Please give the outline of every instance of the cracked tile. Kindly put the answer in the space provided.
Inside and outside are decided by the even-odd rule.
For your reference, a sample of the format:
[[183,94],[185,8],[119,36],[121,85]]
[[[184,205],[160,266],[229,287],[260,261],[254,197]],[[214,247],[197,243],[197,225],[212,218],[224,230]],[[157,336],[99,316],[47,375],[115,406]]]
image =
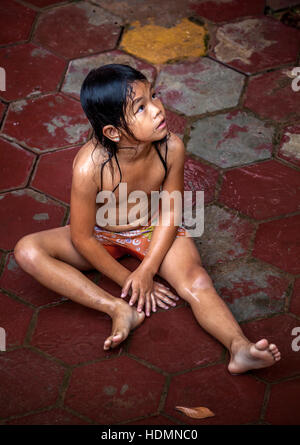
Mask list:
[[268,118],[281,123],[299,120],[300,118],[300,113],[298,104],[299,100],[297,95],[298,93],[292,90],[292,82],[295,77],[292,73],[291,67],[278,70],[251,77],[248,84],[244,101],[244,106],[250,109],[263,118]]
[[[23,189],[5,193],[0,202],[0,216],[2,227],[2,232],[0,238],[0,242],[1,248],[8,250],[13,249],[17,241],[23,236],[27,234],[60,226],[62,223],[65,213],[65,208],[56,202],[51,200],[45,196],[30,189]],[[48,213],[50,219],[46,220],[34,219],[34,214]]]
[[121,51],[116,50],[116,51],[109,52],[97,55],[74,60],[70,62],[65,78],[64,83],[62,87],[62,91],[67,94],[71,95],[76,98],[79,98],[81,86],[86,76],[91,70],[110,63],[124,64],[129,65],[143,73],[147,77],[149,81],[153,81],[156,73],[156,69],[150,65],[143,62]]
[[249,252],[250,246],[250,241],[254,232],[254,226],[249,222],[236,215],[233,215],[226,210],[213,205],[205,208],[205,229],[203,235],[199,238],[194,239],[198,248],[202,260],[205,266],[211,266],[215,264],[233,260],[245,256]]
[[6,78],[9,79],[6,91],[0,91],[0,95],[4,100],[9,101],[25,98],[56,90],[58,87],[64,71],[66,63],[65,61],[47,51],[36,46],[31,43],[13,46],[9,46],[5,48],[0,48],[0,66],[5,67],[6,73]]
[[232,170],[225,173],[219,197],[219,202],[237,210],[248,216],[257,220],[260,220],[298,211],[300,207],[299,191],[300,189],[300,177],[297,171],[275,160],[267,161]]
[[88,417],[99,424],[112,424],[135,418],[152,414],[157,412],[162,391],[165,381],[164,376],[128,357],[124,356],[87,365],[74,369],[72,375],[70,384],[65,397],[65,405]]
[[7,190],[25,186],[29,177],[31,169],[36,157],[31,153],[23,149],[15,144],[9,142],[2,138],[0,138],[0,154],[2,166],[1,170],[0,185],[0,190]]
[[117,43],[121,30],[121,20],[103,9],[91,4],[87,2],[79,2],[57,7],[43,13],[39,18],[34,34],[33,40],[37,43],[69,59],[86,55],[97,52],[114,49]]
[[189,141],[187,145],[187,149],[196,155],[220,167],[224,168],[236,166],[272,157],[272,144],[273,128],[252,116],[242,111],[235,111],[227,114],[221,114],[214,116],[207,117],[193,123]]
[[300,167],[300,124],[292,126],[288,127],[287,126],[284,130],[280,143],[278,154],[279,157],[288,161]]
[[220,110],[231,107],[236,106],[239,100],[244,81],[244,75],[238,73],[230,69],[225,67],[214,61],[207,58],[203,58],[196,62],[189,62],[178,64],[167,65],[163,66],[158,76],[156,84],[165,105],[175,110],[190,116]]
[[28,40],[30,33],[36,14],[33,10],[23,5],[18,3],[13,0],[2,0],[0,6],[0,45],[4,45],[19,42],[17,41]]
[[260,317],[266,317],[275,314],[284,310],[285,302],[287,295],[289,282],[285,276],[281,273],[273,270],[272,268],[252,260],[243,259],[236,262],[218,264],[214,266],[210,275],[218,293],[228,306],[239,323],[243,321],[254,319]]
[[39,152],[57,148],[63,148],[75,144],[86,143],[91,127],[83,111],[80,103],[59,93],[57,94],[45,95],[38,98],[14,102],[9,108],[3,131],[6,134],[35,151]]
[[[257,230],[253,252],[253,256],[254,256],[266,262],[274,265],[283,270],[292,274],[300,274],[300,233],[299,229],[300,219],[300,215],[295,215],[268,222],[262,223]],[[284,187],[288,187],[286,183]]]
[[212,55],[216,59],[245,73],[250,74],[287,63],[296,62],[298,56],[299,46],[299,35],[296,29],[290,28],[271,18],[267,17],[254,17],[238,22],[225,24],[217,29],[216,36],[216,43]]

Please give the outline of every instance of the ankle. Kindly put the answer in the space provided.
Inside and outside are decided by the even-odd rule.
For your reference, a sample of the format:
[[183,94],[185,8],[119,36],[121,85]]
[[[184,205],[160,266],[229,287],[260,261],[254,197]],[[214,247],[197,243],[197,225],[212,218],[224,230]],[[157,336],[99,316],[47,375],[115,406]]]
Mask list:
[[242,334],[244,333],[238,333],[237,335],[233,337],[230,343],[229,350],[230,353],[234,353],[238,349],[244,344],[246,344],[250,343],[248,339]]

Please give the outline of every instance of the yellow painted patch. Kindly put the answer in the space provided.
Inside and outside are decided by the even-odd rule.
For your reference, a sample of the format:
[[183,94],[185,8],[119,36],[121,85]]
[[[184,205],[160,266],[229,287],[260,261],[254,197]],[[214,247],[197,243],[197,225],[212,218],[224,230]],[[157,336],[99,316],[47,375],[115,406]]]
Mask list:
[[191,57],[199,57],[204,56],[206,51],[205,38],[207,31],[205,27],[193,23],[185,18],[177,25],[170,28],[166,28],[153,24],[141,26],[139,21],[132,23],[130,28],[123,36],[120,47],[127,52],[155,64],[163,64],[170,60]]

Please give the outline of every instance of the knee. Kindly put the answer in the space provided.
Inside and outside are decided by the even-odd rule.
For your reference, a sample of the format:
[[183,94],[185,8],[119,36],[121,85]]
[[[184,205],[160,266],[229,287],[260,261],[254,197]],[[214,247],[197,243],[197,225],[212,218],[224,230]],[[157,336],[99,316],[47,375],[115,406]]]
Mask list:
[[195,265],[187,271],[184,277],[181,282],[180,286],[180,290],[181,294],[185,296],[187,300],[188,298],[193,296],[204,290],[212,288],[213,284],[211,279],[205,269],[200,265]]
[[20,239],[17,243],[14,249],[14,256],[19,266],[27,272],[30,273],[37,263],[38,263],[39,251],[38,247],[32,236],[33,235],[27,235]]

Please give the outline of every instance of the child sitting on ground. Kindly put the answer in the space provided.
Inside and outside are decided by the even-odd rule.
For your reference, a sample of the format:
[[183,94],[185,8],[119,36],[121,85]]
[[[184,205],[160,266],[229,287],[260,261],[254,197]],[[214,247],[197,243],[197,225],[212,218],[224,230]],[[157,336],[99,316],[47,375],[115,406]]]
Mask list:
[[[114,348],[127,338],[130,331],[140,325],[147,316],[158,307],[165,308],[175,305],[178,297],[167,288],[153,279],[156,274],[165,279],[190,306],[199,325],[221,342],[230,351],[229,373],[239,374],[249,370],[270,366],[280,359],[280,353],[275,345],[264,339],[252,344],[245,336],[227,306],[217,293],[210,278],[202,265],[199,253],[192,238],[184,227],[177,224],[175,205],[171,206],[169,212],[170,224],[163,225],[161,212],[155,214],[155,226],[153,220],[154,211],[147,205],[143,214],[129,223],[127,221],[134,204],[126,201],[125,212],[119,186],[126,184],[128,194],[136,190],[145,192],[149,204],[151,191],[183,192],[185,148],[180,138],[168,131],[165,110],[161,101],[144,75],[127,65],[111,64],[90,71],[81,88],[81,104],[94,130],[92,139],[81,148],[74,160],[69,225],[25,236],[15,246],[15,256],[19,265],[41,283],[54,291],[88,307],[107,313],[112,319],[112,333],[104,342],[104,349]],[[123,287],[121,297],[130,296],[129,304],[122,298],[115,297],[91,281],[81,271],[96,269]],[[114,196],[117,220],[110,220],[104,229],[103,217],[99,223],[99,211],[103,206],[101,195],[102,191]],[[116,260],[128,252],[141,260],[139,266],[132,272]]]

